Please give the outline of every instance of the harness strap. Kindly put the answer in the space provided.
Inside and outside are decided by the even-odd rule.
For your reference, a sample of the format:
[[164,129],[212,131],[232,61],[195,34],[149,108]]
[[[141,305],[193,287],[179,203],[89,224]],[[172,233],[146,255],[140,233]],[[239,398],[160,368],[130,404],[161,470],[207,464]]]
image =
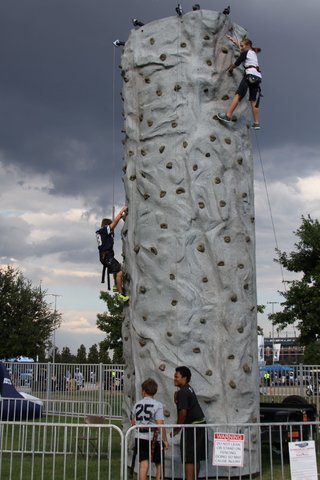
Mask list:
[[252,68],[256,69],[260,74],[261,71],[259,66],[252,65],[247,66],[243,67],[245,68],[245,70]]

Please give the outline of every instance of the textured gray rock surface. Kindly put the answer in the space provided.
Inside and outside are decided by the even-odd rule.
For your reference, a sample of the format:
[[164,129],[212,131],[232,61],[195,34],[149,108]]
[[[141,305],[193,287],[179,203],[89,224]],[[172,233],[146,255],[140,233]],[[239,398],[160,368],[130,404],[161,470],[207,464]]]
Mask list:
[[[192,382],[205,412],[208,423],[252,423],[257,421],[259,405],[257,355],[254,209],[253,198],[253,167],[249,126],[250,118],[247,101],[242,102],[231,125],[221,124],[214,115],[226,110],[242,74],[236,71],[233,79],[226,74],[227,67],[234,61],[237,50],[224,36],[229,32],[240,37],[246,33],[241,27],[231,24],[229,18],[217,12],[200,10],[186,14],[182,18],[172,17],[153,22],[131,33],[124,49],[121,62],[124,84],[125,151],[124,182],[129,211],[123,231],[124,252],[130,302],[126,308],[123,328],[124,350],[126,361],[124,416],[127,425],[130,408],[140,394],[140,385],[147,377],[153,377],[159,384],[158,399],[164,403],[166,423],[175,423],[176,412],[173,400],[173,376],[176,365],[186,365],[192,368]],[[257,437],[253,435],[250,442],[252,471],[258,471]]]

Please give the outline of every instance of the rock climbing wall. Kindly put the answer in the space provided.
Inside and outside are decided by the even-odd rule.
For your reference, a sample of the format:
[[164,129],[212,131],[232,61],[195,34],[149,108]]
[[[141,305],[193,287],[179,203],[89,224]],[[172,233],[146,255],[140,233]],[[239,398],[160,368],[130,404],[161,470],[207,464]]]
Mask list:
[[[124,353],[128,367],[126,371],[124,412],[126,425],[132,405],[140,395],[140,385],[147,377],[153,377],[159,384],[158,399],[164,403],[166,423],[175,423],[176,411],[173,400],[173,376],[176,365],[188,365],[192,371],[192,384],[204,409],[208,423],[253,423],[257,421],[259,405],[257,357],[255,244],[250,114],[247,100],[241,103],[230,126],[220,123],[216,116],[219,111],[225,112],[243,73],[237,70],[232,78],[225,71],[239,52],[224,35],[231,34],[241,38],[246,32],[240,27],[232,24],[229,17],[217,12],[200,10],[177,17],[161,19],[131,32],[125,46],[121,61],[123,86],[125,138],[124,182],[129,211],[123,231],[125,266],[130,304],[126,306],[123,327]],[[251,450],[251,472],[258,470],[257,436],[246,437],[246,451]]]

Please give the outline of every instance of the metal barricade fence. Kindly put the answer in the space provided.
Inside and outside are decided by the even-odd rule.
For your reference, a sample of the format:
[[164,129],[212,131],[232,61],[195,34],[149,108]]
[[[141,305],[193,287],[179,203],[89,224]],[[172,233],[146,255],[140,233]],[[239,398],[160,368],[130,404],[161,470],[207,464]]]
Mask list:
[[[88,415],[85,417],[69,418],[69,423],[65,422],[35,421],[22,422],[0,421],[0,478],[6,480],[103,480],[128,480],[135,469],[135,480],[141,480],[138,461],[140,452],[139,442],[136,452],[136,458],[132,459],[135,434],[144,427],[133,426],[125,433],[116,425],[107,423],[104,416]],[[159,443],[159,468],[161,480],[178,478],[185,480],[185,472],[182,466],[186,460],[186,452],[180,453],[180,436],[189,442],[193,439],[196,464],[202,455],[200,477],[206,480],[224,478],[258,478],[262,480],[287,480],[290,476],[290,468],[288,454],[288,442],[296,438],[296,432],[302,440],[314,439],[318,443],[319,422],[286,423],[233,425],[217,425],[211,424],[183,425],[179,436],[172,437],[173,429],[182,425],[161,425],[146,427],[150,433],[147,450],[147,456],[150,466],[147,478],[152,479],[156,470],[151,460],[152,452],[152,440],[155,427],[160,430],[165,429],[169,442],[169,450],[164,450]],[[228,439],[228,434],[235,443],[235,435],[243,436],[236,446],[232,447],[234,456],[240,457],[240,442],[243,441],[243,466],[225,466],[227,462],[229,444],[225,451],[218,448],[218,439]],[[206,433],[202,452],[198,443],[200,429]],[[219,465],[213,465],[213,457]],[[162,437],[159,432],[158,441]]]

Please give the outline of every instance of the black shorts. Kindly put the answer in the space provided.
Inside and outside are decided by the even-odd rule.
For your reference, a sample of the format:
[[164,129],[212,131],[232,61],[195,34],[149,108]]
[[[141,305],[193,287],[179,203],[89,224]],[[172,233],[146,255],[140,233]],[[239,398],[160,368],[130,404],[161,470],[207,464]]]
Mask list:
[[100,252],[100,262],[107,267],[109,273],[111,274],[115,274],[121,271],[121,265],[113,256],[108,259],[105,256],[109,254],[106,252]]
[[151,447],[151,441],[150,441],[146,439],[139,439],[139,450],[138,447],[138,439],[135,439],[135,448],[137,452],[139,455],[139,462],[146,460],[153,462],[156,464],[160,464],[161,462],[161,458],[160,443],[157,441],[155,444],[154,453],[152,458]]
[[[206,428],[185,428],[181,433],[180,449],[181,455],[181,461],[188,464],[190,463],[194,464],[206,459]],[[195,446],[195,440],[196,442],[196,449]]]
[[247,80],[244,76],[240,83],[236,92],[240,97],[241,99],[244,98],[249,88],[249,101],[254,101],[257,99],[257,95],[260,89],[260,87],[261,81],[258,82],[254,84],[250,84]]

